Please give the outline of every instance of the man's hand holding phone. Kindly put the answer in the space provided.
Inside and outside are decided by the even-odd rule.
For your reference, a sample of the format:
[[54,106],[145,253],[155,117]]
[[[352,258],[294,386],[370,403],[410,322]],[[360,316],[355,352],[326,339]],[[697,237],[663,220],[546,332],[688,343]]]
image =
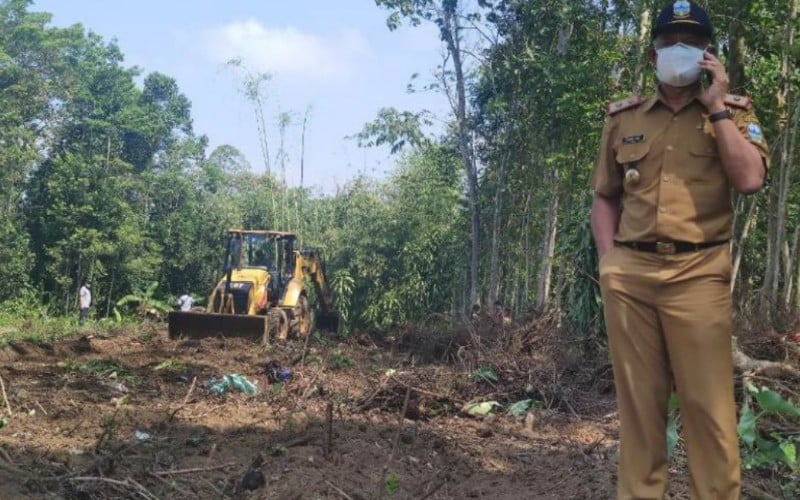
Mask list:
[[699,99],[706,107],[709,113],[714,113],[722,111],[725,109],[724,99],[729,89],[729,78],[724,66],[717,57],[707,50],[703,53],[703,59],[699,64],[705,74],[707,74],[710,81],[710,85],[702,90]]

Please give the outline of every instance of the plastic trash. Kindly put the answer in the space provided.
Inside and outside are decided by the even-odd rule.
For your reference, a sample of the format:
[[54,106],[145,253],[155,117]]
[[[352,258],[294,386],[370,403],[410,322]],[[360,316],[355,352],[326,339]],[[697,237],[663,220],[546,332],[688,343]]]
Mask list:
[[151,439],[153,435],[149,433],[144,431],[136,430],[134,433],[134,438],[138,441],[147,441]]
[[126,394],[130,391],[125,384],[120,382],[105,381],[107,382],[103,382],[103,386],[104,385],[117,393]]
[[230,388],[233,387],[248,395],[253,395],[258,394],[258,390],[257,386],[240,375],[236,374],[225,375],[219,382],[214,376],[210,378],[207,384],[210,391],[217,395],[221,396],[227,393]]
[[256,385],[239,375],[235,374],[231,375],[226,375],[226,377],[234,387],[238,389],[242,392],[249,395],[254,395],[258,393],[258,389]]
[[281,367],[280,364],[273,360],[267,363],[265,368],[265,372],[269,383],[287,382],[292,378],[293,374],[290,369]]

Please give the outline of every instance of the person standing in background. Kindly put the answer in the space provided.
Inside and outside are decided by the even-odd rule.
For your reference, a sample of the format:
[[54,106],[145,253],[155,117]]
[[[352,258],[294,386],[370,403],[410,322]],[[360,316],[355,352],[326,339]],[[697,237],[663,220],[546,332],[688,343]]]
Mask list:
[[194,300],[190,295],[186,293],[179,297],[177,302],[179,307],[181,311],[186,312],[191,311]]
[[85,322],[88,317],[92,298],[90,289],[90,285],[87,279],[84,279],[81,287],[79,291],[79,307],[80,311],[79,316],[79,323],[82,324]]

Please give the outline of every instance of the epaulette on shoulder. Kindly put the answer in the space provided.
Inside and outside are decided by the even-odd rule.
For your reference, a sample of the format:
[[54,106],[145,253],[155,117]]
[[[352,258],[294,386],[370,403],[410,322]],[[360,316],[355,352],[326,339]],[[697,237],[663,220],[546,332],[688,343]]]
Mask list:
[[618,101],[613,102],[608,104],[607,109],[607,113],[610,117],[622,111],[634,108],[640,105],[644,100],[640,96],[636,95],[632,95],[625,99]]
[[732,94],[725,94],[724,101],[726,105],[737,108],[745,109],[749,109],[751,105],[751,101],[749,97]]

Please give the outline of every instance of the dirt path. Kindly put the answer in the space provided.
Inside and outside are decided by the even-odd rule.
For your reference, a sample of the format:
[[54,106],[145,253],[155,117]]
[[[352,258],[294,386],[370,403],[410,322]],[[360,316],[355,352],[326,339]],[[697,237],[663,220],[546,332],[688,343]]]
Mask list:
[[[314,345],[303,358],[300,343],[267,349],[242,341],[207,340],[181,343],[168,340],[162,330],[144,334],[125,334],[110,338],[84,338],[45,348],[27,345],[0,351],[0,367],[12,412],[0,434],[0,498],[183,498],[360,499],[394,498],[413,499],[595,499],[612,498],[617,425],[609,395],[601,397],[597,414],[586,417],[553,410],[533,410],[523,419],[499,415],[488,418],[471,418],[453,408],[456,402],[406,389],[408,396],[388,393],[388,368],[397,380],[418,369],[445,376],[448,367],[406,365],[406,356],[388,354],[374,345],[326,343]],[[221,398],[207,390],[207,379],[237,372],[258,384],[260,394],[249,397],[234,391]],[[269,359],[292,370],[293,378],[285,384],[270,384],[264,367]],[[398,418],[404,402],[408,418]]]

